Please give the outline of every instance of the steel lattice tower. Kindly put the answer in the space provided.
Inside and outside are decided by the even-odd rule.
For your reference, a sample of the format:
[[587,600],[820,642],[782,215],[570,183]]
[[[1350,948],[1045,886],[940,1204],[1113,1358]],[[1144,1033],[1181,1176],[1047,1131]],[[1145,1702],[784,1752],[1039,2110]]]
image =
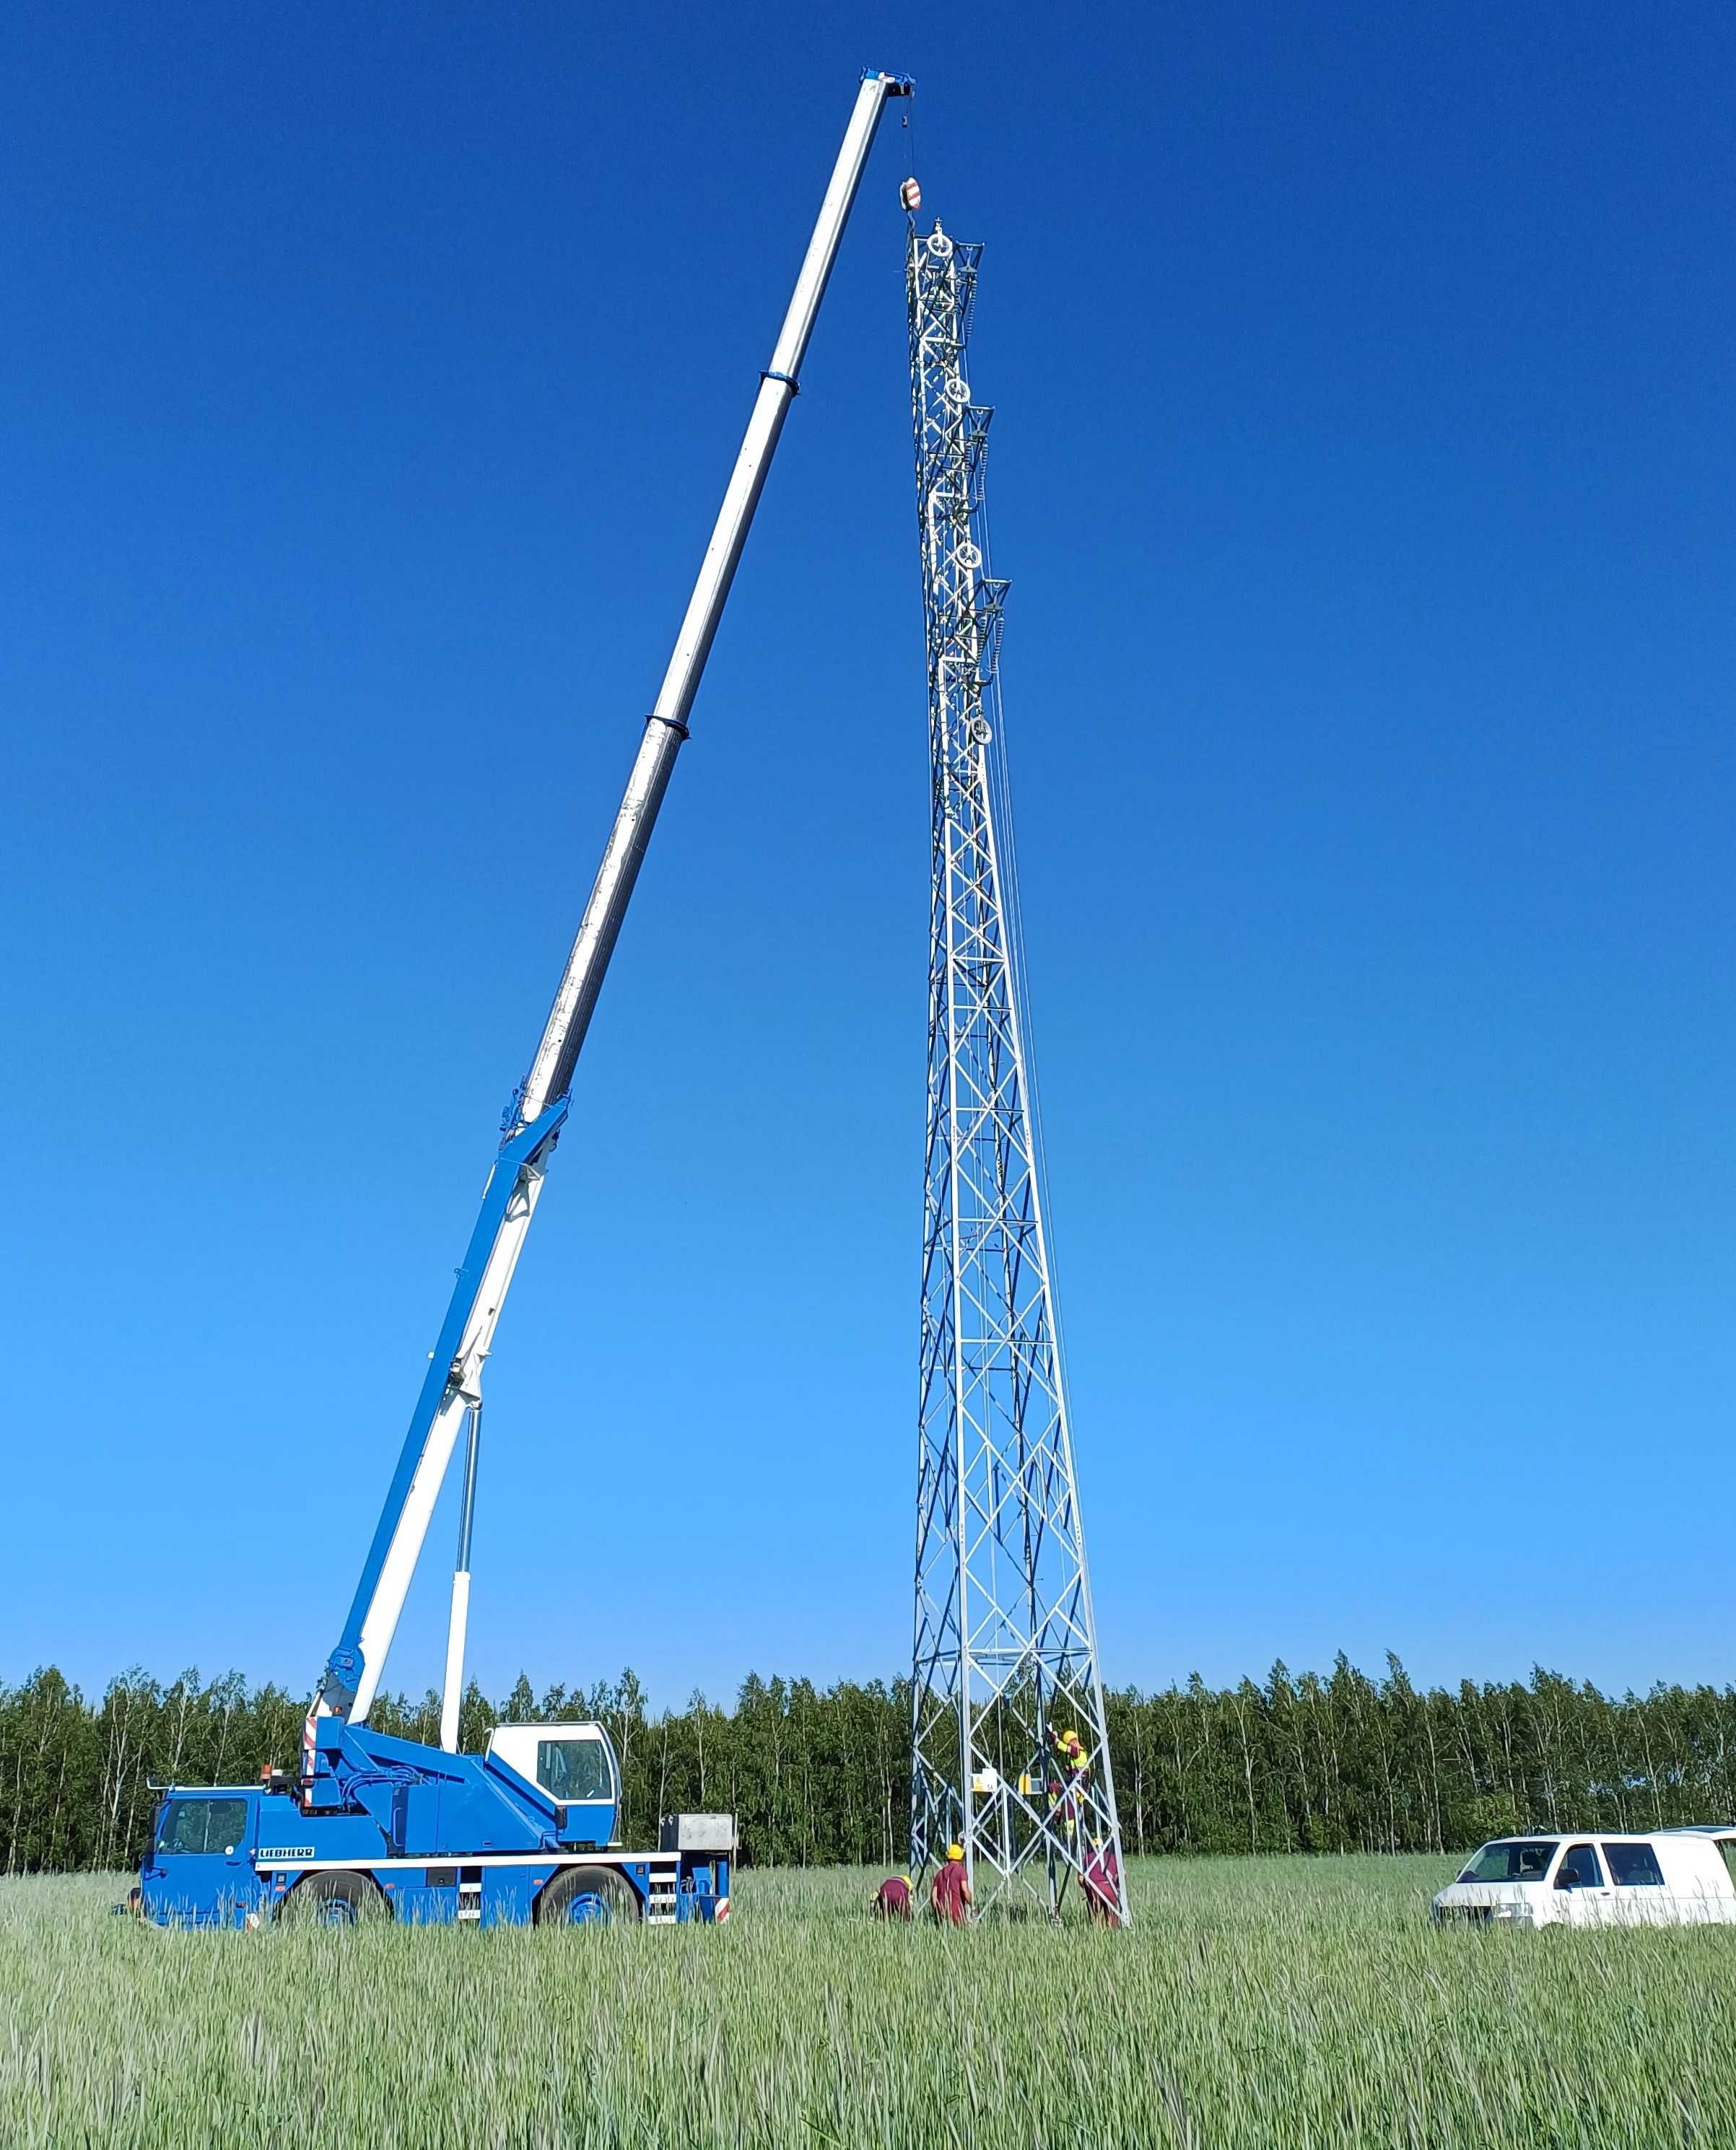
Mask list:
[[[936,225],[926,237],[911,230],[907,271],[916,474],[926,619],[932,775],[931,922],[912,1724],[911,1864],[918,1872],[961,1842],[977,1906],[1032,1901],[1050,1913],[1103,1845],[1113,1848],[1114,1891],[1127,1916],[1119,1838],[1044,1218],[1044,1187],[1036,1106],[1022,1026],[1023,976],[997,663],[1007,584],[991,577],[983,482],[991,409],[971,401],[965,361],[981,245],[954,242]],[[1063,1761],[1057,1743],[1076,1731],[1083,1759]]]

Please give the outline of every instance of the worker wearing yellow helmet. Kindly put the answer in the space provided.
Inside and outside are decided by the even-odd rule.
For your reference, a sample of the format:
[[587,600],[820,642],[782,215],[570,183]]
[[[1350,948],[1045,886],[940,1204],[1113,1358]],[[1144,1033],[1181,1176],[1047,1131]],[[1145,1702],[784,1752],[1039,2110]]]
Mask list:
[[912,1916],[913,1893],[908,1875],[892,1875],[883,1880],[873,1901],[872,1915],[879,1919],[909,1921]]
[[1070,1840],[1075,1833],[1080,1805],[1080,1795],[1089,1777],[1089,1758],[1076,1729],[1071,1728],[1057,1732],[1051,1729],[1053,1775],[1049,1784],[1050,1814],[1057,1818],[1062,1832]]
[[1075,1784],[1081,1781],[1089,1772],[1089,1758],[1076,1729],[1069,1728],[1052,1736],[1056,1760]]
[[965,1924],[972,1897],[966,1868],[962,1845],[956,1842],[948,1845],[945,1860],[936,1870],[931,1887],[931,1913],[936,1921],[957,1926]]

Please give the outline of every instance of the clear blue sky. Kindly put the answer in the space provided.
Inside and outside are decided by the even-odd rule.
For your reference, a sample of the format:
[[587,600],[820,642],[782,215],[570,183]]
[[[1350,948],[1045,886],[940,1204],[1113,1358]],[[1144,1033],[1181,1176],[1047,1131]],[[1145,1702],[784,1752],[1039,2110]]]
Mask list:
[[[1081,1466],[1107,1674],[1149,1685],[1389,1648],[1422,1678],[1522,1674],[1535,1658],[1600,1679],[1732,1673],[1733,103],[1727,9],[84,8],[13,21],[0,132],[0,705],[7,716],[4,1500],[0,1500],[0,1678],[48,1659],[95,1685],[141,1660],[311,1683],[345,1612],[492,1150],[497,1115],[523,1072],[863,64],[919,77],[916,139],[928,209],[987,242],[972,385],[997,406],[996,564],[1014,579],[1003,668]],[[907,1648],[921,1123],[926,770],[894,130],[882,138],[578,1085],[574,1113],[492,1365],[477,1537],[477,1668],[587,1680],[631,1663],[658,1699],[728,1692],[749,1667],[825,1677],[896,1671]],[[435,1677],[452,1523],[438,1522],[389,1680]]]

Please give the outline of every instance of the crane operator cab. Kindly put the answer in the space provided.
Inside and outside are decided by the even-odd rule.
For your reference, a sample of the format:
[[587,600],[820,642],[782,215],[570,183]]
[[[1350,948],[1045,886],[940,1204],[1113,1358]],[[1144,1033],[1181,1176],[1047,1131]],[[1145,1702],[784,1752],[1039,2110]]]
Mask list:
[[486,1752],[488,1761],[502,1764],[542,1790],[562,1807],[560,1836],[563,1842],[604,1849],[614,1843],[620,1797],[619,1770],[611,1743],[600,1723],[498,1724],[490,1734]]

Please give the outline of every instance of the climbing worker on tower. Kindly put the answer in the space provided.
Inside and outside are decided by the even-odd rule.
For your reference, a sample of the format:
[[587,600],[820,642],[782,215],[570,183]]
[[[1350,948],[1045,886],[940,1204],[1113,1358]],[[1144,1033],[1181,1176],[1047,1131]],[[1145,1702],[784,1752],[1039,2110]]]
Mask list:
[[1076,1729],[1069,1729],[1057,1733],[1052,1731],[1052,1775],[1048,1784],[1051,1814],[1058,1815],[1064,1833],[1069,1839],[1073,1836],[1080,1809],[1081,1795],[1088,1784],[1090,1772],[1089,1759]]
[[1058,1768],[1068,1778],[1070,1789],[1081,1785],[1089,1774],[1089,1761],[1077,1731],[1069,1729],[1054,1736],[1055,1759]]
[[950,1923],[956,1926],[965,1925],[972,1895],[964,1864],[964,1851],[961,1844],[949,1844],[944,1862],[936,1869],[931,1888],[930,1912],[937,1923]]

